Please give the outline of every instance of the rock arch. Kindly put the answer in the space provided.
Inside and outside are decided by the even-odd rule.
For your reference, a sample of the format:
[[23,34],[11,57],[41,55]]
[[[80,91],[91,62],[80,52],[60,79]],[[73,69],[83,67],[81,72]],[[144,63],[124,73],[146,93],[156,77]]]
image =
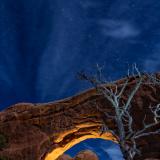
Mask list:
[[66,151],[75,145],[87,139],[96,138],[100,138],[106,140],[116,141],[116,140],[110,133],[106,133],[101,135],[99,131],[99,133],[95,131],[96,132],[92,131],[89,134],[76,139],[71,141],[63,147],[58,148],[54,150],[50,153],[46,155],[45,160],[55,160]]
[[[95,89],[91,89],[78,95],[62,100],[54,102],[48,103],[38,104],[22,103],[14,105],[4,111],[0,112],[0,133],[5,135],[8,139],[8,143],[6,147],[0,149],[0,156],[6,156],[12,160],[53,160],[55,159],[66,150],[83,140],[90,138],[101,138],[116,141],[116,138],[112,135],[108,133],[101,133],[100,128],[101,130],[104,120],[110,129],[116,129],[115,125],[113,120],[108,119],[104,119],[104,112],[113,112],[112,108],[109,102],[105,100],[102,96],[96,94]],[[160,102],[160,87],[158,86],[152,87],[148,85],[140,88],[135,97],[133,101],[133,108],[132,114],[134,114],[136,127],[138,128],[142,126],[140,122],[142,118],[149,106],[148,103],[153,104]],[[160,143],[160,135],[156,135],[151,138],[146,138],[139,141],[139,145],[142,149],[142,158],[147,157],[155,158],[160,157],[159,147]],[[134,83],[134,78],[131,78],[128,84],[127,90],[130,90]],[[98,104],[101,107],[102,111],[97,110],[94,104]],[[125,80],[123,79],[116,82],[119,86]],[[124,94],[124,99],[127,98],[127,94]]]

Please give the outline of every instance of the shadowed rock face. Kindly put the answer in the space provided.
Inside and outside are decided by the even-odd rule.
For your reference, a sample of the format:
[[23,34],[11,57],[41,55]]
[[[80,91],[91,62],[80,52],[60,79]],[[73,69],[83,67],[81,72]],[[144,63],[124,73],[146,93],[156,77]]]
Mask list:
[[[6,137],[8,142],[4,147],[0,149],[0,157],[7,157],[13,160],[55,160],[69,148],[83,140],[90,138],[101,138],[115,141],[116,139],[113,135],[106,133],[101,134],[100,129],[104,121],[109,128],[117,130],[116,126],[113,120],[104,118],[104,112],[115,114],[110,103],[103,97],[97,94],[95,90],[91,89],[80,94],[60,101],[42,104],[38,104],[22,103],[14,105],[0,113],[0,134],[2,134]],[[150,105],[154,106],[160,102],[160,85],[143,84],[133,98],[131,114],[133,115],[134,127],[138,129],[142,128],[142,121],[145,115],[151,118],[145,119],[152,122],[153,118],[149,108]],[[147,158],[160,158],[160,135],[154,135],[154,136],[141,139],[137,142],[142,151],[142,157],[136,157],[136,160],[139,160]],[[136,82],[134,77],[129,79],[128,85],[122,97],[124,101],[126,101],[130,92],[133,88]],[[125,78],[116,82],[119,87],[117,88],[121,88]],[[101,108],[101,111],[96,108],[95,104]],[[113,84],[106,85],[112,87],[114,88]],[[159,128],[160,126],[158,125],[155,127]]]
[[59,157],[57,160],[99,160],[98,156],[93,152],[89,150],[85,150],[83,151],[82,151],[79,153],[73,158],[72,158],[69,156],[65,154]]

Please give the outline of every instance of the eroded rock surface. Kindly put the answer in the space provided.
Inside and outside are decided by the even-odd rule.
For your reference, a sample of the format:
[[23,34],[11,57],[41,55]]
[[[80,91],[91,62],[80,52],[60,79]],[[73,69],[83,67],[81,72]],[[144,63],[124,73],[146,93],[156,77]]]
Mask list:
[[90,150],[85,150],[80,152],[73,158],[72,158],[69,156],[65,154],[59,157],[57,160],[99,160],[98,156],[92,151]]
[[[22,103],[14,105],[5,110],[0,113],[0,134],[3,134],[7,139],[7,145],[0,149],[0,157],[7,157],[13,160],[54,160],[64,153],[68,149],[75,144],[79,143],[79,142],[88,138],[102,138],[112,140],[116,140],[113,135],[106,133],[101,134],[100,130],[104,121],[110,129],[117,130],[113,120],[104,118],[104,111],[114,115],[113,109],[110,103],[103,97],[97,94],[93,88],[77,95],[63,100],[54,102],[41,104]],[[160,103],[160,86],[156,84],[155,85],[145,84],[140,87],[140,88],[134,97],[132,104],[132,109],[131,113],[134,118],[135,128],[138,129],[142,128],[142,124],[145,114],[148,118],[147,121],[152,121],[153,117],[148,106]],[[138,140],[137,142],[142,151],[142,156],[135,159],[139,160],[147,158],[160,158],[160,135],[155,135]],[[135,78],[131,77],[122,98],[126,101],[130,92],[133,88],[136,82]],[[124,79],[115,82],[120,89],[125,80]],[[109,84],[106,86],[114,88],[114,84]],[[96,105],[100,106],[101,110],[97,110]],[[160,127],[158,124],[156,128]]]
[[86,151],[80,151],[82,152],[78,153],[74,159],[75,160],[99,160],[97,155],[93,152],[89,150],[84,150]]
[[57,159],[58,160],[73,160],[73,158],[72,158],[68,155],[66,154],[64,154]]

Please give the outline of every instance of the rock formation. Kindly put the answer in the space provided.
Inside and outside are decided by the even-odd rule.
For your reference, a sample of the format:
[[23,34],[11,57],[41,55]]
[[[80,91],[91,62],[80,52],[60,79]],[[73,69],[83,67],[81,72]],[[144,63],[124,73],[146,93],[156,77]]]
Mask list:
[[72,158],[68,155],[64,154],[60,156],[57,160],[73,160],[73,158]]
[[80,152],[73,158],[72,158],[69,156],[65,154],[59,157],[57,160],[99,160],[98,156],[93,152],[89,150],[85,150]]
[[[109,133],[101,133],[100,129],[104,121],[108,126],[109,128],[117,130],[113,120],[104,118],[104,112],[114,113],[110,103],[103,97],[97,94],[93,88],[84,92],[69,98],[55,102],[39,104],[24,103],[16,104],[1,112],[0,113],[0,134],[4,136],[7,140],[7,142],[4,146],[0,148],[0,157],[6,157],[12,160],[55,160],[67,150],[79,142],[89,138],[101,138],[116,141],[115,137]],[[146,121],[152,121],[153,117],[148,106],[154,105],[160,102],[160,86],[156,84],[154,86],[149,84],[143,84],[134,97],[132,104],[132,109],[131,113],[134,118],[135,128],[138,129],[142,127],[142,122],[145,115],[151,117]],[[137,142],[142,151],[142,156],[135,159],[139,160],[149,158],[160,158],[160,135],[154,135],[154,136],[141,139]],[[132,88],[136,82],[134,77],[130,77],[128,84],[123,96],[124,101],[128,98],[128,93]],[[120,88],[125,79],[120,80],[115,82]],[[102,108],[100,112],[94,105],[97,104]],[[106,84],[106,86],[112,87],[113,84]],[[159,125],[155,127],[160,127]]]
[[98,160],[98,156],[93,152],[89,150],[84,150],[86,151],[80,151],[82,152],[78,153],[74,159],[75,160]]

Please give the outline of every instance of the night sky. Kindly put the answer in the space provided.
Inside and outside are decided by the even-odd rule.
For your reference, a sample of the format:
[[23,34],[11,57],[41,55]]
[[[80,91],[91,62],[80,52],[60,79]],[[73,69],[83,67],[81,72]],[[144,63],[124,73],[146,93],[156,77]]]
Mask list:
[[[75,94],[91,86],[76,79],[76,73],[81,70],[92,71],[97,63],[104,66],[104,74],[107,75],[106,79],[110,80],[114,80],[126,75],[127,69],[135,62],[141,71],[155,72],[160,70],[160,0],[68,0],[1,0],[0,3],[0,110],[18,102],[46,102],[64,98]],[[109,147],[111,142],[107,142]],[[102,143],[96,142],[92,141],[92,143]],[[89,144],[88,140],[85,144]],[[103,155],[102,160],[105,159]]]

